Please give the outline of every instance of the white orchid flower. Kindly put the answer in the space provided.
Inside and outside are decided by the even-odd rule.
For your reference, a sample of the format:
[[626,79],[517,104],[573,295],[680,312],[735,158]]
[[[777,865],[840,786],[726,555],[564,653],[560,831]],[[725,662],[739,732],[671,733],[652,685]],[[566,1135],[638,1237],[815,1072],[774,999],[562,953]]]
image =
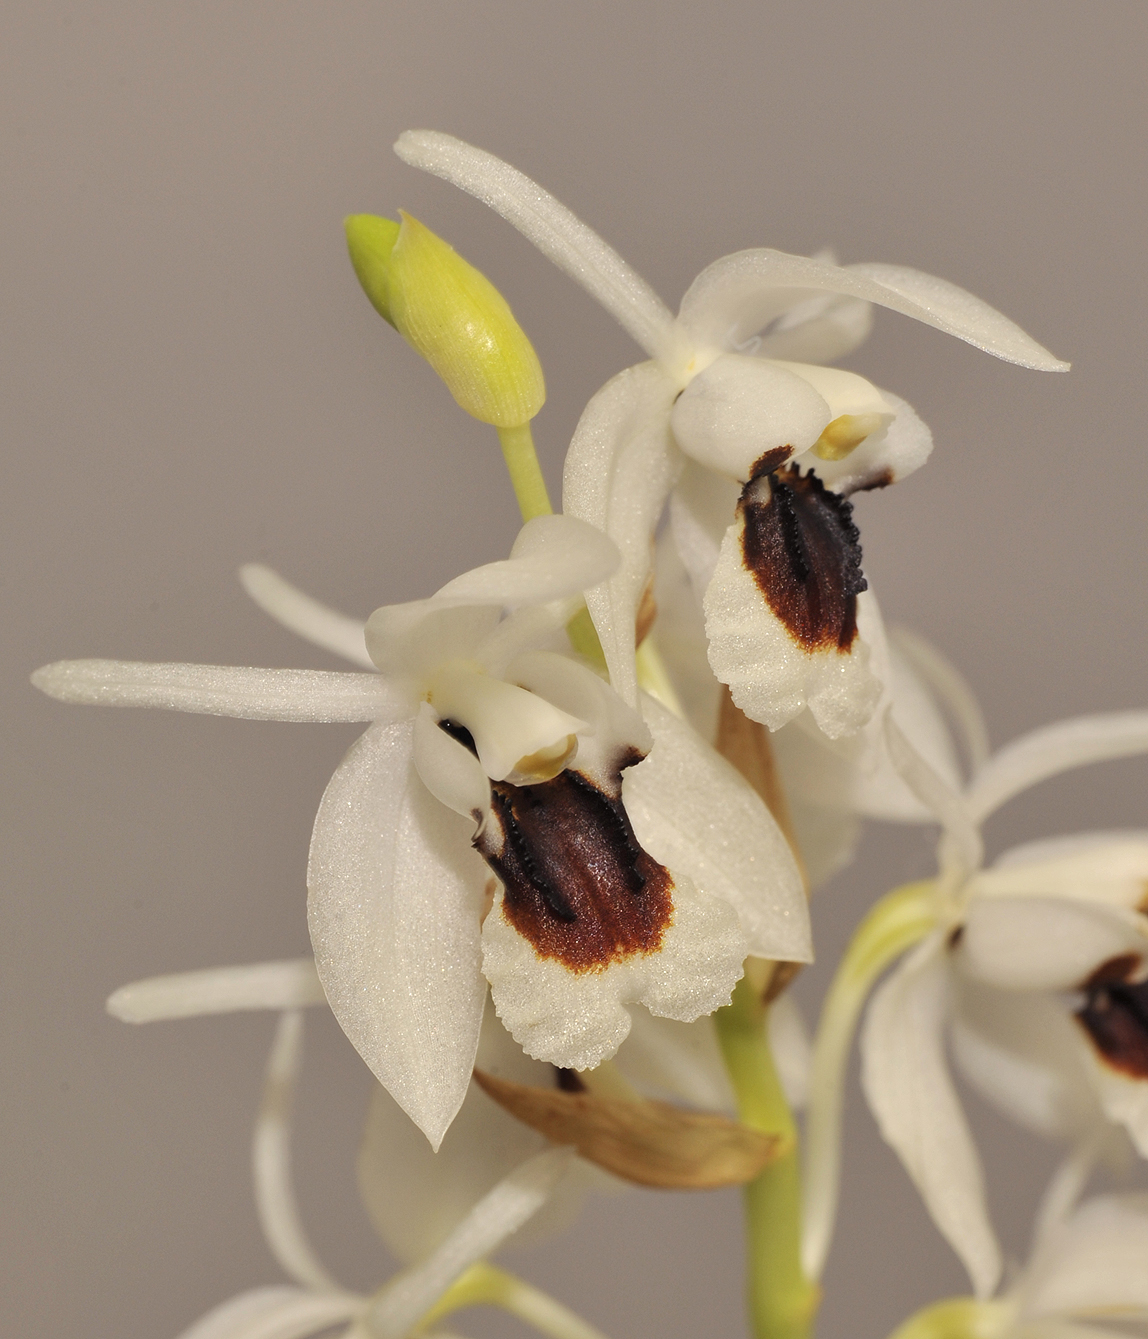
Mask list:
[[453,182],[504,216],[613,315],[652,359],[618,375],[589,402],[566,457],[563,509],[599,527],[616,540],[624,558],[616,574],[586,595],[616,688],[632,704],[636,694],[633,641],[628,633],[649,575],[649,539],[671,489],[673,521],[687,566],[703,591],[711,665],[745,714],[775,730],[807,708],[831,738],[854,732],[871,717],[881,692],[865,636],[866,587],[848,494],[897,481],[925,462],[932,437],[908,404],[851,372],[815,365],[847,354],[867,335],[872,303],[901,312],[1018,365],[1046,370],[1067,368],[1004,316],[957,286],[908,268],[883,264],[836,265],[830,257],[801,257],[763,248],[734,253],[707,266],[687,291],[677,317],[613,249],[537,184],[490,154],[434,131],[408,131],[394,147],[404,161]]
[[[543,1331],[590,1337],[598,1333],[556,1301],[518,1278],[484,1264],[494,1252],[549,1215],[553,1224],[568,1218],[587,1183],[601,1174],[512,1120],[474,1086],[439,1155],[435,1155],[381,1088],[376,1089],[359,1158],[360,1187],[370,1217],[404,1268],[370,1297],[341,1286],[317,1256],[304,1231],[295,1196],[291,1164],[292,1111],[302,1063],[302,1009],[326,1003],[313,962],[307,959],[181,973],[135,982],[116,991],[108,1001],[109,1012],[126,1022],[143,1023],[247,1010],[276,1010],[280,1017],[268,1064],[252,1146],[255,1201],[267,1246],[291,1283],[250,1289],[216,1307],[180,1334],[180,1339],[305,1339],[343,1325],[347,1339],[401,1339],[412,1332],[447,1339],[447,1330],[422,1322],[456,1283],[469,1287],[477,1301],[490,1301],[529,1318],[541,1315],[555,1323]],[[483,1062],[494,1068],[553,1070],[527,1059],[492,1016],[484,1029]]]
[[945,1036],[955,1028],[956,1051],[967,1074],[1008,1113],[1044,1133],[1079,1138],[1095,1133],[1103,1118],[1123,1126],[1148,1156],[1148,986],[1148,918],[1139,910],[1148,877],[1148,834],[1100,835],[1021,848],[988,869],[981,868],[980,825],[1007,800],[1045,779],[1084,764],[1148,751],[1148,712],[1127,712],[1068,720],[1024,736],[991,758],[963,791],[956,791],[921,758],[894,724],[888,723],[890,751],[908,782],[943,824],[942,871],[937,883],[908,888],[860,934],[827,1006],[815,1054],[807,1209],[806,1261],[815,1276],[825,1261],[836,1190],[835,1123],[840,1121],[840,1079],[852,1025],[870,983],[895,953],[915,944],[873,996],[861,1038],[863,1087],[883,1135],[899,1155],[936,1223],[963,1261],[980,1297],[990,1294],[1000,1274],[1000,1251],[986,1211],[981,1166],[948,1069]]
[[337,1019],[384,1086],[437,1147],[467,1093],[488,981],[503,1023],[531,1054],[565,1068],[591,1068],[615,1051],[630,1027],[629,1001],[671,1018],[691,1020],[726,1003],[747,954],[804,961],[812,954],[800,878],[782,835],[749,785],[669,712],[648,701],[649,726],[585,664],[543,646],[562,643],[576,593],[600,580],[618,561],[612,543],[582,521],[541,516],[525,525],[508,560],[466,572],[425,601],[381,608],[364,625],[316,605],[266,569],[246,569],[247,590],[271,613],[318,644],[377,668],[373,675],[93,661],[61,662],[36,672],[36,686],[65,701],[166,708],[265,719],[373,722],[337,769],[318,809],[309,862],[309,920],[318,969]]

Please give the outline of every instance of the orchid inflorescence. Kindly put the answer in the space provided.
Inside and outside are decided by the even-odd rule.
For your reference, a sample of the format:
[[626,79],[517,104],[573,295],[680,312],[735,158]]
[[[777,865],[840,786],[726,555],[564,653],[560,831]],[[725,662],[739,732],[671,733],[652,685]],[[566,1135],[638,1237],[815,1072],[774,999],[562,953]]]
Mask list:
[[[744,1185],[751,1327],[759,1339],[794,1339],[811,1333],[836,1213],[846,1063],[859,1022],[864,1094],[880,1127],[970,1276],[972,1295],[942,1300],[904,1321],[897,1339],[1101,1335],[1103,1317],[1148,1321],[1148,1199],[1125,1193],[1081,1201],[1094,1165],[1148,1154],[1148,832],[1051,835],[984,865],[981,825],[1001,804],[1048,777],[1081,765],[1148,751],[1148,711],[1082,717],[1038,730],[990,756],[978,705],[956,670],[919,636],[886,628],[864,572],[851,495],[895,483],[928,460],[932,435],[905,400],[831,364],[865,340],[875,305],[894,309],[1027,369],[1067,369],[1003,315],[954,285],[906,268],[750,249],[715,261],[690,285],[676,317],[619,255],[548,193],[504,162],[440,133],[402,135],[397,154],[488,203],[605,307],[649,357],[615,376],[587,404],[565,458],[561,514],[553,514],[530,431],[546,392],[536,353],[495,286],[417,220],[354,215],[345,222],[353,268],[375,309],[435,368],[463,410],[496,428],[525,523],[505,558],[460,575],[424,600],[380,607],[364,621],[323,607],[264,565],[241,569],[245,590],[270,617],[357,668],[328,672],[85,660],[38,669],[33,683],[59,700],[278,720],[364,723],[318,805],[306,881],[313,959],[218,968],[132,983],[109,999],[114,1016],[137,1023],[253,1008],[279,1014],[254,1139],[255,1197],[267,1242],[291,1283],[243,1292],[185,1330],[183,1339],[296,1339],[336,1331],[359,1339],[438,1334],[461,1307],[494,1304],[558,1339],[587,1339],[599,1333],[564,1305],[489,1261],[499,1246],[557,1227],[585,1195],[630,1184],[685,1188]],[[377,1079],[357,1168],[370,1220],[405,1267],[370,1297],[343,1288],[310,1247],[291,1190],[290,1118],[307,1007],[328,1007]],[[836,973],[811,1045],[786,985],[813,954],[806,895],[851,858],[861,818],[939,825],[936,873],[882,898],[861,923]],[[1041,1209],[1030,1262],[1005,1285],[979,1158],[950,1073],[949,1054],[967,1081],[1012,1120],[1066,1147]]]

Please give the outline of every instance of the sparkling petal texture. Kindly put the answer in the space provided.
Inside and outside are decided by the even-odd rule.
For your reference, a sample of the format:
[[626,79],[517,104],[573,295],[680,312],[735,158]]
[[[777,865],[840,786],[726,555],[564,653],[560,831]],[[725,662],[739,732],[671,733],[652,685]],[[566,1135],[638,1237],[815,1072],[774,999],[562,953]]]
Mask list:
[[753,955],[774,959],[803,962],[812,960],[812,941],[802,880],[784,836],[759,796],[732,766],[711,749],[691,728],[653,700],[645,697],[642,706],[654,737],[654,747],[647,759],[623,773],[623,797],[639,842],[661,863],[689,877],[700,889],[729,903],[735,909]]
[[34,687],[59,700],[81,704],[165,709],[238,718],[312,722],[359,722],[395,719],[409,711],[404,699],[377,674],[96,660],[60,661],[40,668],[31,676]]
[[563,479],[563,504],[565,512],[603,530],[619,547],[623,561],[614,576],[586,593],[586,601],[600,638],[615,691],[634,706],[637,691],[634,661],[634,617],[651,568],[651,541],[654,528],[683,460],[669,433],[669,410],[678,386],[656,364],[646,363],[623,371],[598,392],[584,410],[567,453]]
[[928,939],[904,960],[873,996],[861,1036],[862,1081],[865,1094],[884,1138],[894,1148],[917,1187],[934,1222],[964,1263],[979,1297],[990,1295],[999,1277],[1002,1257],[986,1212],[982,1169],[945,1062],[943,1033],[948,1006],[949,981],[942,937]]
[[332,610],[293,586],[267,565],[252,563],[239,568],[240,581],[249,597],[266,613],[289,630],[320,647],[369,669],[374,668],[364,642],[364,621]]
[[310,930],[319,974],[336,1018],[376,1076],[436,1147],[465,1097],[478,1039],[484,993],[479,972],[479,927],[486,868],[469,843],[470,824],[435,801],[412,768],[413,722],[371,728],[350,750],[326,789],[315,823],[308,872]]
[[686,878],[674,874],[673,919],[657,952],[634,955],[600,970],[575,973],[556,960],[540,957],[503,915],[501,891],[482,928],[483,966],[500,1019],[528,1054],[563,1068],[591,1069],[615,1053],[632,1026],[625,1003],[641,1003],[657,1015],[688,1022],[727,1003],[742,969],[746,943],[733,910],[726,903],[700,893]]

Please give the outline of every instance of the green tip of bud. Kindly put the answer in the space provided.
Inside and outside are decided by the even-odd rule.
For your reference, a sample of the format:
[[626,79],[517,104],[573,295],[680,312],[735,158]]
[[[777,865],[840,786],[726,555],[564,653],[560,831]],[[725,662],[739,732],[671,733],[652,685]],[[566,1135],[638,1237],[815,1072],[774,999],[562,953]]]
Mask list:
[[374,307],[385,320],[394,325],[388,295],[388,271],[392,252],[400,232],[400,224],[390,219],[366,214],[358,214],[345,217],[344,224],[350,258],[360,284]]

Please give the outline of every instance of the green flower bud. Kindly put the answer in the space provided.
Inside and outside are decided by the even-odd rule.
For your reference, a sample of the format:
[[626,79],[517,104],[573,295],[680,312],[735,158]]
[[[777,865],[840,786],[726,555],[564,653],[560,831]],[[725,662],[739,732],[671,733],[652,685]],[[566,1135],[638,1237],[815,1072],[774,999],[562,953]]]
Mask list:
[[527,424],[546,399],[544,381],[537,355],[502,296],[487,279],[444,241],[401,210],[402,225],[364,215],[352,216],[345,222],[351,259],[363,287],[375,307],[436,370],[462,408],[475,417],[500,429]]

